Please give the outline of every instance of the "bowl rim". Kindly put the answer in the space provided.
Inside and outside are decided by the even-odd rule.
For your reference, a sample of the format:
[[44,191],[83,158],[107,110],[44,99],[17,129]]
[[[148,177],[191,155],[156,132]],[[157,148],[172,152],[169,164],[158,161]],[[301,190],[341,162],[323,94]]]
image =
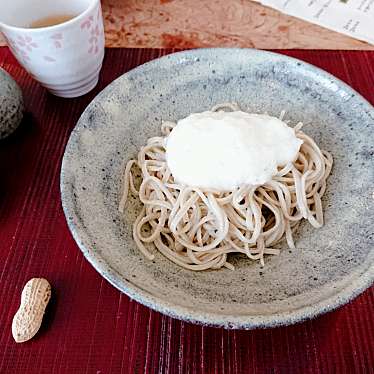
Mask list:
[[90,249],[89,244],[84,242],[79,234],[80,228],[70,217],[76,217],[74,210],[68,203],[74,201],[72,194],[72,189],[67,187],[65,181],[69,172],[69,163],[68,156],[73,148],[73,144],[80,131],[82,118],[86,115],[93,102],[105,96],[113,84],[124,76],[128,77],[142,69],[156,65],[165,60],[173,59],[177,60],[188,57],[208,56],[213,52],[217,53],[219,51],[234,53],[260,54],[288,62],[292,61],[323,77],[335,82],[362,102],[374,119],[374,108],[366,99],[347,84],[333,75],[313,65],[293,57],[273,52],[246,48],[202,48],[176,52],[151,60],[132,69],[115,79],[98,94],[90,103],[83,112],[71,133],[65,149],[61,167],[60,182],[61,201],[66,220],[70,231],[75,241],[85,257],[98,273],[117,289],[136,301],[156,311],[177,319],[207,326],[221,327],[231,329],[251,329],[289,325],[306,320],[336,309],[349,302],[373,284],[374,280],[374,266],[370,266],[352,282],[350,282],[337,293],[311,306],[302,306],[286,312],[277,312],[267,315],[238,315],[214,312],[207,312],[203,313],[199,310],[194,310],[193,306],[188,308],[155,296],[132,283],[128,280],[121,279],[121,274],[111,267],[100,254]]

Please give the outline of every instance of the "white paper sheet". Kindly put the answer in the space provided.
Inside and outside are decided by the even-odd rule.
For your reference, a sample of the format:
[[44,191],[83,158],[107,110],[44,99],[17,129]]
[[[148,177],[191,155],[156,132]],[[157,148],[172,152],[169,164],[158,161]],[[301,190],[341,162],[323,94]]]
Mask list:
[[374,0],[256,0],[260,3],[278,10],[286,14],[291,15],[333,30],[353,37],[374,44]]

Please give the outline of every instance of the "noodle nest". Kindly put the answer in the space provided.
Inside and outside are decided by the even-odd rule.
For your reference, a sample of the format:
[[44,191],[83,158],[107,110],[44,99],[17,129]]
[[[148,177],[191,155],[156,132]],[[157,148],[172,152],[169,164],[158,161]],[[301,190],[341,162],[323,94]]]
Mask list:
[[[138,248],[150,261],[155,257],[152,252],[156,249],[173,262],[184,268],[198,271],[225,267],[233,270],[234,266],[227,261],[229,253],[242,253],[250,259],[259,261],[264,267],[264,255],[277,255],[281,251],[273,247],[285,237],[289,248],[295,248],[292,233],[302,219],[306,219],[313,227],[318,228],[323,225],[323,213],[321,199],[326,189],[326,181],[331,171],[333,160],[329,152],[321,151],[312,138],[301,131],[302,123],[298,123],[294,128],[296,136],[303,141],[296,160],[280,169],[271,181],[259,186],[242,186],[232,191],[215,191],[182,185],[175,182],[165,159],[165,139],[177,123],[164,122],[161,127],[163,136],[148,139],[147,144],[140,149],[136,160],[128,161],[124,172],[122,197],[118,208],[123,213],[129,192],[139,197],[143,207],[133,226],[133,237]],[[236,104],[227,103],[214,106],[211,111],[226,110],[240,110]],[[140,169],[141,179],[140,187],[136,188],[136,169]]]

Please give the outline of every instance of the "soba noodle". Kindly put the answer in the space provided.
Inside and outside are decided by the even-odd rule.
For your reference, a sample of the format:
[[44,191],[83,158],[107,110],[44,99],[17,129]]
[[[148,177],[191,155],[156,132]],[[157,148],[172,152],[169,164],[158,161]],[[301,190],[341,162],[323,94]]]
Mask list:
[[[323,215],[321,199],[326,189],[326,180],[332,168],[333,158],[327,151],[321,151],[313,140],[301,131],[302,123],[295,125],[295,135],[303,141],[296,161],[285,166],[268,182],[259,186],[243,186],[231,191],[220,191],[208,190],[182,185],[175,182],[165,159],[164,139],[176,124],[171,122],[164,122],[161,127],[163,137],[151,137],[138,153],[137,160],[131,160],[127,163],[124,173],[123,195],[118,209],[123,213],[129,191],[138,197],[144,205],[133,226],[133,235],[136,245],[146,258],[152,260],[155,256],[151,253],[156,249],[173,262],[187,269],[194,270],[218,269],[224,266],[230,269],[235,269],[227,260],[230,253],[242,253],[252,260],[257,260],[264,266],[264,255],[278,255],[280,250],[272,247],[285,237],[289,248],[295,248],[292,233],[300,221],[304,218],[316,229],[323,225]],[[212,111],[227,109],[238,110],[237,104],[221,104],[212,108]],[[142,180],[139,189],[135,188],[134,168],[140,168]]]

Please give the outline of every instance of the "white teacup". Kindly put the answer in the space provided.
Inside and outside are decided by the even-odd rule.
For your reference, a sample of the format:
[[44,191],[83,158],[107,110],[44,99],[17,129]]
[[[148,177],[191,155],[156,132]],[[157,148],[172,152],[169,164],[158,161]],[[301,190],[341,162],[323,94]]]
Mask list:
[[[37,80],[53,94],[62,97],[77,97],[85,94],[95,87],[98,81],[104,55],[105,38],[100,0],[0,0],[0,29],[3,33],[11,50],[17,59],[33,78]],[[50,26],[35,28],[30,28],[39,21],[44,20],[52,22],[53,18],[62,20],[62,19],[72,18],[67,21]]]

